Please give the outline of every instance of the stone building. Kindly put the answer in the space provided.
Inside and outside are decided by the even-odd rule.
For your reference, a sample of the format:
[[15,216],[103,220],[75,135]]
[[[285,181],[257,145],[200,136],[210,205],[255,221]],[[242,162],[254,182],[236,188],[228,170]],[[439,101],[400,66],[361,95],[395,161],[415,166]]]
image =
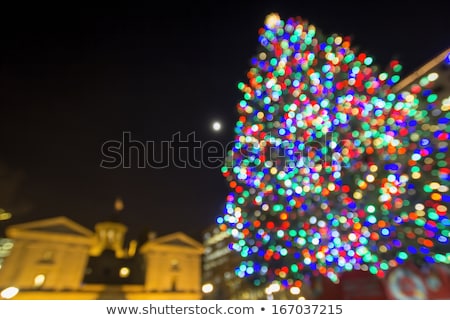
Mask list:
[[6,235],[12,245],[9,255],[4,259],[0,273],[0,286],[1,298],[28,299],[159,299],[167,300],[182,299],[201,299],[201,261],[203,253],[203,245],[181,231],[158,237],[151,232],[145,242],[139,243],[134,239],[125,244],[126,225],[113,219],[97,223],[94,232],[64,216],[51,218],[12,225],[6,229]]

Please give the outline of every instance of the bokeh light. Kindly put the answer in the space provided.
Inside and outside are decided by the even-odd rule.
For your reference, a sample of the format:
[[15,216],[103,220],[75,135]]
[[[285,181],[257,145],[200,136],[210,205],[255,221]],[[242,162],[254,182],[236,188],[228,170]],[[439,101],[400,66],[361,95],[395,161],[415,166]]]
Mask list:
[[449,101],[440,99],[432,90],[438,75],[433,73],[426,75],[408,89],[396,93],[391,88],[400,81],[401,64],[394,59],[384,71],[374,64],[375,59],[369,55],[352,48],[350,38],[335,34],[327,36],[301,18],[282,19],[271,14],[259,32],[259,50],[252,59],[247,81],[237,84],[243,98],[237,105],[239,115],[235,127],[235,142],[222,172],[231,190],[222,216],[217,220],[222,230],[227,230],[233,239],[230,248],[240,253],[243,262],[235,268],[238,276],[253,279],[255,284],[278,282],[287,288],[309,276],[321,274],[338,283],[340,273],[353,270],[364,270],[381,277],[390,269],[410,259],[418,259],[430,263],[450,263],[448,249],[450,233],[449,202],[450,161],[448,145],[450,126]]

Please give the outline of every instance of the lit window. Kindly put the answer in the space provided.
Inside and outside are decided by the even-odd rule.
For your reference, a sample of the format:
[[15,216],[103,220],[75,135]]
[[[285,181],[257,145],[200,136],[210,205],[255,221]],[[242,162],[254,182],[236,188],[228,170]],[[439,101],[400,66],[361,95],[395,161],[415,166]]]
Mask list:
[[45,261],[49,261],[53,260],[53,255],[54,255],[52,251],[45,251],[43,255],[43,260]]
[[45,279],[46,278],[44,274],[38,274],[34,279],[34,286],[37,288],[42,287],[43,283],[44,285]]
[[171,271],[179,271],[179,264],[178,260],[172,260],[171,263]]
[[107,232],[107,237],[109,242],[112,243],[114,242],[115,234],[114,230],[113,229],[109,229]]
[[129,277],[130,273],[130,269],[127,267],[122,267],[119,272],[119,275],[121,278],[125,278]]
[[10,299],[17,295],[17,294],[19,291],[19,289],[15,287],[9,287],[0,292],[0,297],[1,297],[5,299]]
[[[0,220],[9,220],[12,216],[12,214],[8,212],[0,211]],[[4,210],[2,209],[0,209],[0,210]]]

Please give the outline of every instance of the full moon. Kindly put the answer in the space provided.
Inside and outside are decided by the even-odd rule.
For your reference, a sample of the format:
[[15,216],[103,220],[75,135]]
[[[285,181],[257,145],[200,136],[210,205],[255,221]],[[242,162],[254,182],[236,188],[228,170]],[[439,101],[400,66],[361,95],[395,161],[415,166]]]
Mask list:
[[221,128],[221,123],[216,121],[216,123],[215,121],[212,125],[213,130],[215,131],[219,131]]

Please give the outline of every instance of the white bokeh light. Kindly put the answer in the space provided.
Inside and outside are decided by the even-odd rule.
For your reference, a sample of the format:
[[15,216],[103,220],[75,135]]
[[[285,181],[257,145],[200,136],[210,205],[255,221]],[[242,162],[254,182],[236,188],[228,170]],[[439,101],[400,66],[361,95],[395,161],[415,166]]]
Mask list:
[[207,283],[202,286],[202,292],[206,294],[209,293],[211,293],[214,289],[214,288],[213,284],[209,283]]
[[221,123],[217,121],[215,121],[212,125],[212,127],[214,131],[218,131],[221,130]]

